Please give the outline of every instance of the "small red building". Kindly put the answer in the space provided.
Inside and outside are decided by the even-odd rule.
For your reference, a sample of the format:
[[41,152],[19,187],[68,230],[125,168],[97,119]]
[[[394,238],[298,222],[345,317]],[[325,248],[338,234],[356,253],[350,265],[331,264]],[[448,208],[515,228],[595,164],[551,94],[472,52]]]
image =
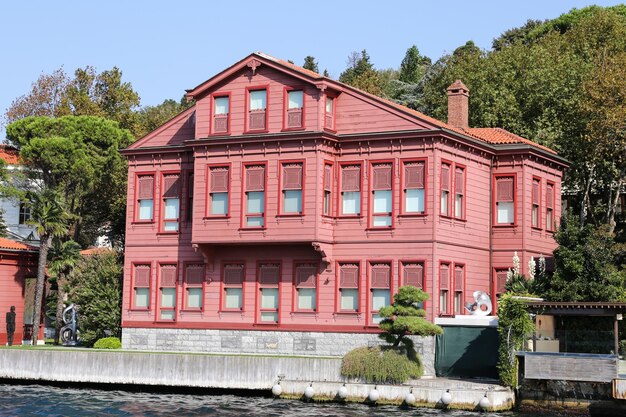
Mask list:
[[7,341],[6,314],[13,305],[16,309],[16,327],[13,340],[13,344],[21,344],[23,339],[24,323],[32,325],[33,319],[35,289],[38,252],[38,248],[4,238],[0,238],[0,345],[5,345]]
[[555,247],[553,233],[560,214],[561,179],[566,162],[551,150],[502,129],[468,127],[468,89],[459,80],[448,89],[449,111],[448,124],[260,52],[252,54],[186,93],[195,104],[125,150],[129,162],[127,223],[123,313],[124,347],[132,348],[335,354],[345,346],[371,341],[377,331],[378,309],[389,302],[399,286],[411,284],[422,288],[431,295],[425,306],[429,319],[465,315],[463,304],[473,300],[473,291],[486,291],[495,299],[503,290],[505,275],[516,250],[525,269],[530,256],[549,255]]

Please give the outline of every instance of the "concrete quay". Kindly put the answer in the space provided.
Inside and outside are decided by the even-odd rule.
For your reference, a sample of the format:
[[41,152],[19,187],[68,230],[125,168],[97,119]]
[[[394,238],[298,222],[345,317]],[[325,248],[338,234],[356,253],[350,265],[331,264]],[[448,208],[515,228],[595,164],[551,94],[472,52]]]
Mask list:
[[512,408],[514,404],[514,394],[510,389],[493,384],[434,378],[416,380],[404,385],[375,385],[346,380],[340,375],[341,357],[329,357],[234,355],[172,352],[110,351],[76,348],[0,348],[0,379],[11,380],[38,381],[42,383],[97,384],[115,384],[122,390],[124,386],[185,387],[212,389],[257,390],[270,390],[279,380],[282,390],[281,398],[301,398],[307,387],[312,386],[315,392],[312,401],[331,401],[336,399],[338,389],[345,384],[347,391],[347,401],[366,402],[370,391],[375,387],[379,394],[378,402],[400,404],[411,389],[418,406],[434,407],[442,405],[440,401],[442,394],[449,388],[452,400],[450,408],[475,410],[486,393],[490,410],[503,410]]

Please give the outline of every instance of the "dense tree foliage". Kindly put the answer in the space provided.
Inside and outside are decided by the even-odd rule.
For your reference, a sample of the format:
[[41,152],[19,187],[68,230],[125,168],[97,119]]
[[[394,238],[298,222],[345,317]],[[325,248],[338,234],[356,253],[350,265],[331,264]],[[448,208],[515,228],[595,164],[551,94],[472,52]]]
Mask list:
[[366,50],[363,50],[360,54],[356,52],[352,52],[348,59],[348,66],[345,71],[340,74],[339,81],[350,85],[372,94],[382,96],[384,86],[380,73],[374,69],[374,67]]
[[73,239],[83,246],[91,245],[97,236],[107,234],[114,242],[121,242],[123,237],[126,200],[126,162],[117,151],[131,144],[133,137],[128,131],[120,128],[116,122],[92,116],[64,116],[59,118],[39,117],[29,117],[14,122],[7,127],[7,137],[10,143],[18,148],[23,159],[34,168],[27,173],[32,177],[31,186],[43,185],[59,194],[63,206],[71,216],[71,231]]
[[309,55],[305,57],[304,62],[302,67],[311,71],[318,73],[319,69],[318,64],[314,57]]
[[189,108],[194,103],[188,100],[184,97],[178,102],[172,99],[166,99],[161,104],[154,106],[145,106],[140,109],[137,114],[138,116],[137,126],[134,133],[135,133],[136,137],[141,137],[151,132],[181,112]]
[[63,242],[59,239],[54,239],[48,254],[49,274],[51,275],[50,282],[56,284],[56,288],[55,329],[54,343],[58,345],[60,337],[60,331],[64,323],[62,315],[64,308],[64,304],[68,288],[67,279],[80,258],[80,245],[72,240]]
[[69,278],[68,286],[69,290],[69,302],[78,305],[78,317],[81,336],[85,344],[90,346],[99,339],[106,336],[120,337],[121,331],[122,279],[123,275],[122,263],[117,253],[104,251],[93,255],[85,256],[79,260]]

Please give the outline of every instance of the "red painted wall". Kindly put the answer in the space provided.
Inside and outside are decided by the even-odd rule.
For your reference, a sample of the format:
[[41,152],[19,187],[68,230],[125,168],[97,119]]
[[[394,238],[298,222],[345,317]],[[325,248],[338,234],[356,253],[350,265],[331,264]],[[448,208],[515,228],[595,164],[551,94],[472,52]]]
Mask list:
[[14,344],[21,344],[23,336],[24,314],[24,278],[36,276],[36,257],[25,253],[10,252],[6,252],[0,249],[0,345],[4,345],[7,343],[6,322],[6,314],[12,305],[16,307],[16,330],[14,336]]

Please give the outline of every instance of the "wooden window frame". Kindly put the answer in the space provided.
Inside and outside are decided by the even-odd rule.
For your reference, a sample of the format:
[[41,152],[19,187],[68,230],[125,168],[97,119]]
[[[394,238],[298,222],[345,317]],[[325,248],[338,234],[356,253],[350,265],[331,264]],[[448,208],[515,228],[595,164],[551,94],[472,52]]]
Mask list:
[[[134,200],[133,215],[133,224],[153,224],[156,222],[157,212],[157,200],[155,197],[157,194],[157,171],[142,171],[135,173],[134,182],[134,195],[133,202]],[[146,220],[139,220],[139,201],[138,197],[139,191],[139,179],[143,176],[153,176],[153,185],[152,198],[153,202],[152,215],[152,219]]]
[[[260,260],[256,262],[256,290],[255,299],[256,303],[255,326],[278,326],[281,324],[282,300],[282,281],[283,275],[282,260]],[[266,264],[278,264],[278,281],[276,285],[261,284],[261,267]],[[262,306],[261,290],[264,288],[277,289],[278,293],[278,305],[276,309],[264,309]],[[263,312],[275,312],[277,315],[277,322],[263,322],[261,319]]]
[[[214,164],[206,164],[205,177],[206,189],[205,208],[204,219],[227,219],[231,217],[231,210],[232,164],[230,163],[218,163]],[[227,215],[219,215],[211,214],[212,193],[211,190],[211,168],[226,168],[228,172],[227,187]]]
[[[209,131],[209,135],[216,136],[225,136],[231,134],[231,128],[232,100],[232,95],[230,91],[225,92],[218,92],[211,94],[210,99],[210,111],[211,117]],[[215,111],[216,109],[215,100],[219,98],[224,98],[228,98],[228,112],[226,116],[227,130],[224,132],[217,132],[215,128],[215,124],[216,116]]]
[[[375,160],[369,161],[369,176],[368,181],[369,185],[368,206],[368,229],[375,230],[393,230],[395,227],[395,218],[398,210],[395,203],[396,197],[396,189],[395,185],[396,171],[395,172],[396,167],[395,160],[391,159],[386,159],[382,160]],[[380,214],[374,213],[374,187],[374,167],[378,165],[386,165],[391,164],[390,182],[391,181],[390,187],[391,195],[391,212]],[[374,226],[374,217],[391,217],[391,222],[390,226]],[[363,198],[363,194],[361,191],[361,199]]]
[[[180,310],[178,302],[179,294],[179,262],[157,262],[158,272],[158,281],[156,298],[155,317],[155,322],[166,323],[176,323],[178,320],[178,314]],[[174,285],[175,293],[175,306],[172,308],[164,308],[161,306],[162,298],[161,290],[164,288],[172,288],[170,287],[162,287],[162,270],[163,266],[175,266],[175,281]],[[169,320],[161,319],[161,314],[162,310],[170,311],[174,311],[174,320]]]
[[[256,162],[246,162],[242,163],[241,176],[242,181],[241,194],[241,211],[240,209],[241,216],[240,229],[245,230],[265,230],[267,227],[268,183],[268,161],[258,161]],[[247,167],[252,166],[260,166],[264,166],[264,187],[263,191],[264,195],[263,208],[263,213],[252,213],[252,215],[247,212],[247,195],[248,191],[246,191],[247,173]],[[263,226],[247,226],[247,221],[248,217],[261,217],[260,214],[262,214],[263,220]],[[230,213],[230,206],[229,211]]]
[[[401,185],[400,210],[399,217],[422,217],[428,215],[428,203],[428,158],[405,158],[400,160],[400,183]],[[406,205],[406,192],[409,188],[406,187],[405,168],[405,164],[416,163],[420,163],[420,162],[424,164],[423,184],[424,196],[424,212],[407,212]],[[413,189],[421,189],[419,188],[410,188]]]
[[[336,261],[335,284],[335,309],[334,314],[346,314],[359,315],[363,312],[362,293],[362,268],[361,261],[351,260],[344,260],[340,261]],[[356,264],[358,269],[357,284],[357,298],[358,306],[357,310],[341,310],[341,291],[342,287],[340,282],[341,278],[341,265],[352,264]]]
[[[319,280],[320,276],[319,269],[319,260],[293,260],[292,273],[293,281],[292,290],[292,312],[297,313],[315,313],[319,312]],[[299,265],[310,265],[316,267],[315,278],[315,309],[300,309],[298,305],[298,292],[297,269]]]
[[[362,218],[364,210],[364,197],[363,193],[364,187],[364,163],[361,159],[357,161],[345,161],[339,162],[338,184],[337,201],[337,218]],[[343,214],[343,177],[343,167],[348,166],[356,166],[357,164],[360,168],[360,178],[359,185],[360,183],[359,214]]]
[[507,273],[510,267],[502,266],[493,266],[492,271],[491,291],[490,295],[492,303],[492,315],[496,315],[498,306],[498,296],[503,294],[507,291],[505,290],[502,292],[498,292],[498,278],[497,276],[499,272]]
[[[206,265],[204,262],[200,261],[195,262],[191,261],[184,261],[183,264],[183,270],[182,291],[183,297],[182,305],[180,311],[187,312],[205,312],[206,280]],[[202,265],[202,282],[199,286],[197,285],[189,285],[187,280],[188,276],[188,269],[190,265]],[[189,288],[201,288],[202,292],[202,298],[201,307],[187,307],[188,300],[187,289]]]
[[378,327],[379,323],[374,323],[373,319],[373,315],[378,313],[380,310],[373,310],[372,302],[373,290],[376,289],[385,289],[381,287],[374,287],[372,283],[373,274],[372,273],[372,266],[379,264],[385,264],[389,266],[389,295],[390,305],[393,305],[393,297],[396,291],[394,283],[394,264],[392,259],[385,259],[383,260],[371,260],[367,261],[367,266],[366,295],[367,293],[366,302],[366,308],[367,314],[366,321],[366,325]]
[[[404,283],[404,270],[407,264],[421,264],[422,268],[422,284],[423,288],[421,288],[424,292],[428,293],[427,286],[427,266],[426,268],[427,262],[425,259],[399,259],[398,287],[409,285]],[[427,307],[428,300],[423,302],[423,308],[425,311]]]
[[[556,182],[547,180],[546,183],[546,213],[545,217],[546,227],[546,231],[553,233],[556,231],[556,222],[557,220],[555,215],[556,211]],[[552,189],[552,201],[550,202],[552,207],[548,207],[548,195],[547,190],[550,185]],[[548,225],[548,213],[549,209],[551,212],[552,222]]]
[[[130,294],[129,301],[130,299],[129,311],[143,311],[141,312],[151,311],[152,307],[152,294],[153,272],[153,266],[151,261],[132,261],[131,264],[131,277]],[[148,307],[136,307],[135,304],[136,303],[135,290],[137,288],[147,288],[145,287],[139,287],[135,285],[136,273],[136,266],[142,266],[146,264],[149,268],[148,289]]]
[[[453,281],[453,285],[451,290],[452,294],[452,304],[451,309],[453,315],[465,315],[465,300],[466,292],[467,272],[467,268],[465,263],[455,262],[453,266],[454,275],[451,277],[451,281]],[[457,267],[463,268],[462,269],[463,276],[462,281],[462,289],[457,289],[457,282],[456,271]],[[461,293],[461,299],[459,308],[460,312],[458,314],[455,310],[455,306],[454,304],[457,294]]]
[[185,188],[184,188],[186,196],[185,201],[185,222],[187,225],[193,221],[193,207],[195,191],[195,183],[194,185],[195,178],[195,174],[193,170],[188,170],[185,176]]
[[[259,133],[269,133],[269,117],[270,97],[270,93],[269,84],[262,84],[264,85],[247,86],[245,96],[245,111],[244,130],[244,134]],[[249,125],[251,121],[249,120],[251,112],[250,107],[250,93],[254,91],[260,91],[265,89],[266,95],[265,122],[265,129],[251,129]]]
[[[276,217],[303,217],[305,214],[305,195],[306,173],[306,160],[302,159],[294,159],[292,160],[280,160],[278,164],[279,168],[278,173],[280,187],[279,200],[279,211]],[[284,189],[283,176],[283,170],[284,166],[289,164],[300,164],[302,168],[301,179],[301,213],[286,213],[284,210],[284,201],[285,191],[291,191]]]
[[[462,221],[466,221],[467,194],[467,169],[466,165],[454,163],[453,170],[454,183],[450,185],[453,187],[453,217],[457,220]],[[463,172],[463,192],[459,193],[457,192],[456,171],[457,169],[461,169]],[[456,215],[456,198],[458,194],[462,195],[462,204],[461,215],[459,216]]]
[[[306,109],[306,101],[305,86],[284,86],[283,99],[284,104],[283,109],[283,124],[282,131],[298,131],[306,129],[306,121],[305,117]],[[302,91],[302,107],[300,108],[301,114],[301,127],[289,127],[288,122],[289,106],[289,93],[293,91]]]
[[[328,218],[334,217],[335,211],[333,210],[335,201],[334,202],[333,194],[335,190],[336,179],[336,175],[335,166],[334,162],[329,160],[323,160],[323,183],[322,206],[322,216]],[[329,194],[329,202],[328,200],[329,208],[328,213],[325,213],[325,201],[327,191]],[[327,179],[325,174],[327,166],[330,166],[330,184],[326,183]]]
[[[517,178],[517,173],[499,173],[497,174],[493,174],[492,195],[493,199],[492,208],[492,226],[498,228],[509,228],[517,226],[518,212],[518,201]],[[513,178],[513,223],[497,223],[497,206],[498,202],[497,193],[497,180],[500,178]]]
[[[245,295],[246,285],[246,266],[245,261],[239,260],[226,260],[221,262],[220,271],[220,286],[219,307],[218,311],[223,313],[228,312],[244,313],[246,310],[246,299]],[[227,265],[240,265],[242,270],[242,277],[240,285],[225,284],[225,271]],[[241,288],[241,308],[227,308],[225,305],[226,301],[225,292],[227,288]]]
[[[336,116],[337,100],[337,96],[333,94],[326,93],[324,96],[324,101],[323,106],[324,112],[324,121],[323,125],[325,130],[330,130],[328,131],[336,132]],[[332,126],[328,126],[327,120],[326,103],[327,99],[331,99],[333,104],[332,105],[332,115],[330,116],[332,121]]]
[[[533,229],[540,230],[542,229],[542,198],[543,194],[542,183],[542,178],[535,176],[532,177],[531,186],[531,226]],[[535,182],[538,182],[538,199],[537,204],[535,204],[533,195]],[[533,225],[533,212],[536,206],[537,212],[537,223]]]
[[[438,290],[437,294],[438,306],[438,317],[451,317],[454,315],[452,310],[453,310],[451,303],[452,301],[453,303],[452,294],[454,290],[451,286],[453,279],[452,275],[453,271],[453,262],[446,260],[440,260],[438,264]],[[447,289],[442,288],[442,278],[441,269],[443,265],[447,265],[448,269],[448,284]],[[445,311],[442,311],[441,300],[441,294],[443,290],[447,291],[446,300],[446,307]]]
[[[184,178],[181,170],[173,170],[171,171],[161,171],[160,176],[160,186],[159,201],[160,205],[159,210],[160,215],[159,228],[159,234],[164,235],[179,235],[181,232],[181,218],[183,195]],[[173,219],[165,219],[165,210],[164,183],[165,176],[174,175],[174,174],[178,175],[179,187],[178,198],[179,202],[178,211],[178,219]],[[174,231],[164,231],[164,223],[167,221],[173,221],[176,220],[178,223],[178,230]]]
[[[439,166],[440,173],[439,192],[440,190],[438,202],[439,208],[439,216],[445,218],[454,218],[453,213],[453,198],[452,200],[453,192],[453,186],[452,179],[454,171],[454,163],[451,161],[442,159]],[[448,175],[448,189],[446,190],[443,189],[443,174],[444,166],[447,166],[449,170]],[[447,212],[443,214],[441,205],[442,199],[443,191],[447,191]]]

